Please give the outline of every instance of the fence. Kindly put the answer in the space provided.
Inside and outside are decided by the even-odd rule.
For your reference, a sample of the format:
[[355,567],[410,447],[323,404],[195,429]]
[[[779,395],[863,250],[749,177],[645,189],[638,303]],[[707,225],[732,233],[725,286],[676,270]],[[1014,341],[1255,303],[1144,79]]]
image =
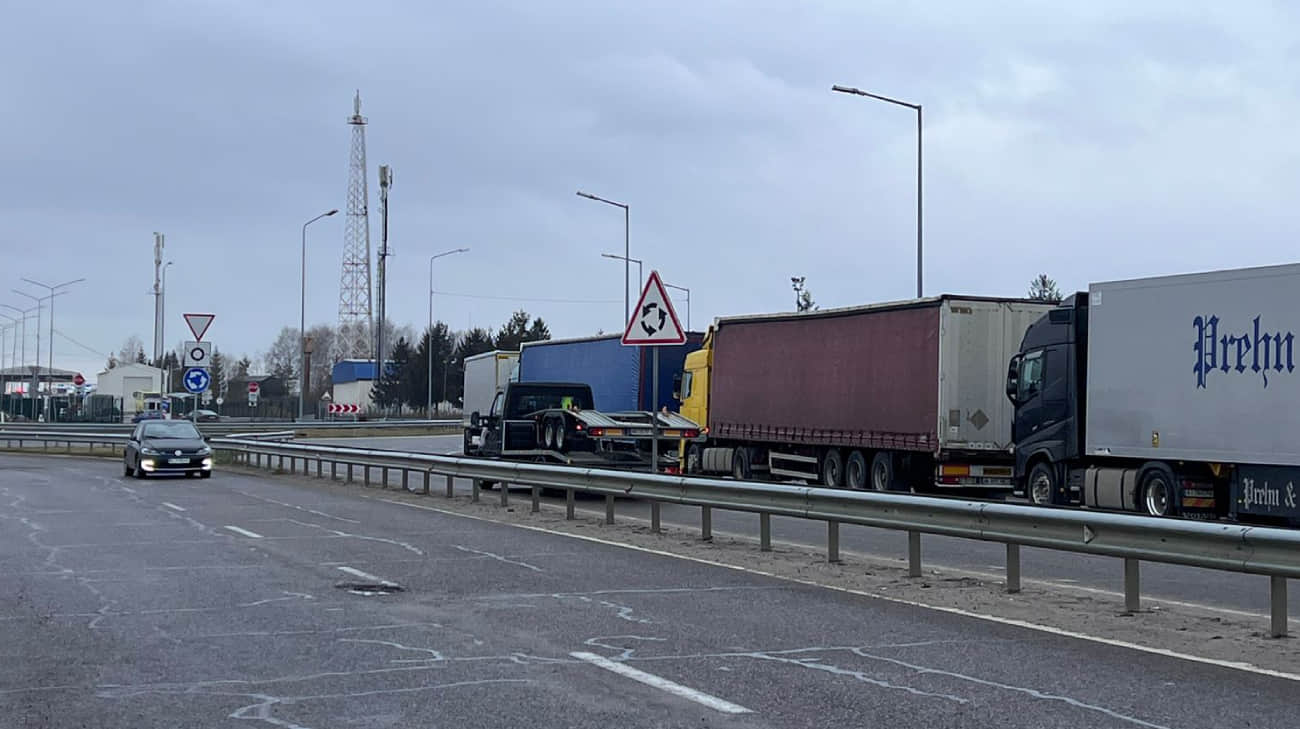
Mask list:
[[[674,476],[339,447],[270,442],[246,437],[213,439],[211,445],[246,465],[289,471],[309,474],[313,464],[317,478],[339,479],[354,482],[359,468],[363,485],[370,485],[372,470],[379,470],[379,485],[386,489],[395,470],[403,490],[410,490],[412,474],[421,481],[421,493],[430,494],[434,476],[445,478],[445,496],[453,498],[455,478],[471,479],[473,501],[480,500],[483,485],[498,482],[500,504],[509,504],[509,484],[531,487],[531,511],[539,511],[542,488],[562,489],[566,495],[566,518],[575,519],[575,492],[604,495],[606,524],[615,522],[615,497],[637,498],[651,502],[651,531],[661,531],[660,507],[664,502],[700,507],[701,536],[711,537],[712,509],[757,513],[760,518],[759,549],[771,550],[771,517],[775,515],[823,521],[827,527],[827,560],[839,562],[839,525],[850,524],[907,531],[909,574],[921,576],[921,535],[930,534],[1001,543],[1006,546],[1006,591],[1021,591],[1020,547],[1027,546],[1123,559],[1125,609],[1136,612],[1140,606],[1140,561],[1150,561],[1269,576],[1272,636],[1287,635],[1287,578],[1300,577],[1300,531],[1129,515],[894,494]],[[48,450],[51,444],[106,446],[116,452],[127,436],[113,433],[63,433],[2,430],[0,443],[40,442]]]

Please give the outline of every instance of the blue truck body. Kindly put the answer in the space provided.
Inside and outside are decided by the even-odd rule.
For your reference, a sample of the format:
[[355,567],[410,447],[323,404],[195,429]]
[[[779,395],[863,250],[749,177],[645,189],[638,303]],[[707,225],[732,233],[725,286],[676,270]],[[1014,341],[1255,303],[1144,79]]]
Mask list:
[[678,412],[680,404],[673,396],[673,380],[682,371],[686,354],[700,348],[704,336],[700,333],[688,333],[685,345],[659,347],[659,395],[657,407],[652,407],[652,347],[622,346],[619,335],[523,343],[521,347],[518,378],[522,382],[571,382],[588,384],[592,388],[595,410],[608,412],[656,410],[665,406],[672,412]]

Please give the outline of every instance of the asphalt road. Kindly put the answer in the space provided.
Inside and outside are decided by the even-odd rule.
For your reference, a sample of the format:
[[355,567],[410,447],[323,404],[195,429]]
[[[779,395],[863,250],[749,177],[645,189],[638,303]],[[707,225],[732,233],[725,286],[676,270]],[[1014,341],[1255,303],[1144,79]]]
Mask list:
[[[1269,582],[1264,577],[1145,562],[1141,568],[1143,598],[1167,604],[1186,603],[1237,613],[1246,613],[1266,619],[1269,611]],[[1022,549],[1022,580],[1044,582],[1066,590],[1107,593],[1122,601],[1123,569],[1121,560],[1028,548]],[[1005,555],[1003,545],[927,535],[923,540],[923,562],[927,568],[947,571],[962,570],[988,575],[1003,575]],[[841,527],[841,550],[904,562],[907,548],[906,536],[898,532],[846,525]],[[459,454],[462,443],[461,435],[428,437],[314,439],[310,442],[443,454]],[[773,540],[824,548],[825,526],[803,519],[773,518]],[[712,518],[714,534],[737,534],[756,538],[759,529],[757,515],[714,510]],[[661,517],[664,523],[699,528],[699,508],[664,504]],[[632,500],[618,500],[617,513],[649,520],[649,504]],[[587,499],[578,508],[604,514],[603,501]],[[1290,601],[1289,614],[1300,619],[1300,600]],[[562,503],[563,498],[550,498],[551,503]]]
[[1294,682],[957,616],[607,545],[386,502],[351,487],[220,473],[210,480],[126,480],[113,462],[2,455],[0,470],[0,715],[7,727],[273,726],[306,729],[359,726],[700,727],[1293,727]]

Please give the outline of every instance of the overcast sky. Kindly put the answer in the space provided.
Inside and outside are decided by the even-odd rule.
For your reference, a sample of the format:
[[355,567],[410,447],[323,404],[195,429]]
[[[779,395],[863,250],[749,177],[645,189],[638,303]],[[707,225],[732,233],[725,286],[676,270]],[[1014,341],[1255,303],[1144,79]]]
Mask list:
[[[694,329],[721,315],[787,310],[794,305],[789,276],[801,274],[823,308],[910,297],[915,289],[915,112],[829,91],[833,84],[851,85],[925,105],[925,292],[1022,296],[1031,277],[1046,271],[1068,292],[1098,280],[1294,261],[1297,237],[1296,194],[1300,180],[1300,16],[1281,2],[707,2],[148,2],[10,3],[0,35],[0,71],[6,111],[0,136],[1,302],[23,307],[21,275],[51,283],[87,277],[57,301],[55,366],[95,373],[130,334],[152,343],[152,231],[168,236],[167,344],[184,339],[183,311],[215,312],[209,338],[230,355],[262,353],[283,325],[298,325],[300,225],[321,211],[345,206],[352,95],[359,88],[368,125],[373,242],[378,242],[376,167],[392,165],[390,311],[396,322],[422,326],[427,316],[428,255],[463,245],[472,251],[437,261],[435,314],[457,328],[499,325],[518,306],[545,319],[556,337],[620,329],[623,266],[598,254],[623,251],[622,211],[577,197],[579,189],[631,204],[631,252],[672,283],[691,288]],[[335,323],[344,226],[341,214],[309,228],[307,323]]]

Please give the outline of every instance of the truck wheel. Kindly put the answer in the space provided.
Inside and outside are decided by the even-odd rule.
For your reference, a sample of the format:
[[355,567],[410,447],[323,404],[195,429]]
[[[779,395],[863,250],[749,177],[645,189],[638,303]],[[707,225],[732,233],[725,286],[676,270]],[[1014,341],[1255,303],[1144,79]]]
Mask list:
[[741,447],[733,449],[732,466],[731,471],[734,478],[738,480],[748,480],[752,479],[752,472],[749,453],[748,449]]
[[702,464],[702,447],[698,444],[692,444],[687,448],[684,473],[691,474],[695,474],[702,473],[703,469]]
[[1148,515],[1156,517],[1173,517],[1178,515],[1179,491],[1176,478],[1171,469],[1164,465],[1151,468],[1145,475],[1141,492],[1141,500],[1140,508],[1145,511]]
[[822,458],[821,477],[821,483],[828,488],[840,488],[843,484],[843,460],[838,449],[828,449]]
[[893,490],[896,482],[894,462],[891,452],[885,451],[877,451],[874,455],[872,460],[870,473],[871,489],[883,492]]
[[555,426],[554,442],[555,450],[562,453],[566,451],[566,426],[564,420],[556,418],[553,422]]
[[556,450],[556,429],[554,420],[548,419],[545,423],[543,429],[543,448],[550,450]]
[[1056,503],[1057,480],[1055,470],[1049,463],[1041,461],[1034,465],[1030,472],[1027,491],[1030,501],[1036,505],[1051,505]]
[[868,470],[867,461],[861,451],[855,449],[851,453],[846,464],[845,475],[845,485],[849,488],[855,490],[862,490],[867,487],[868,479]]

